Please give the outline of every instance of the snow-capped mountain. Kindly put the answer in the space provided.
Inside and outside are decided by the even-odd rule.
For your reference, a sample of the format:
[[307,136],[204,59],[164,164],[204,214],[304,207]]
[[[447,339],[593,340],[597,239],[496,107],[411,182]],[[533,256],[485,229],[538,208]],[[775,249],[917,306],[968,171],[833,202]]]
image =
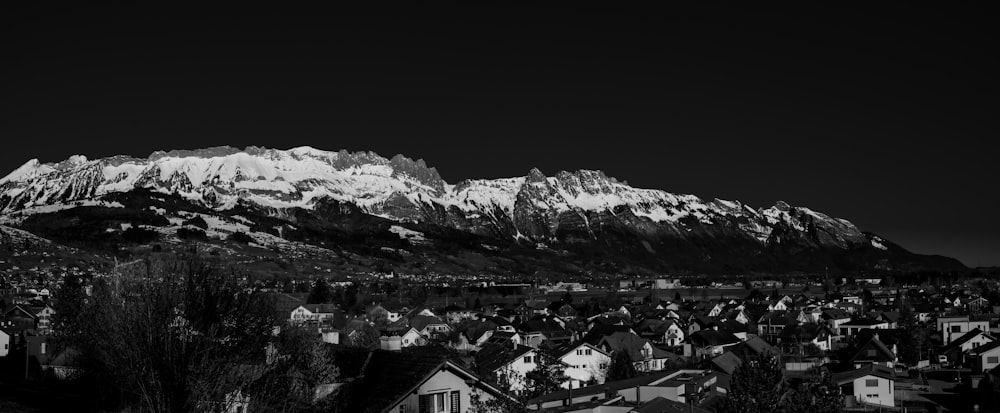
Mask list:
[[652,189],[634,188],[599,171],[560,172],[551,177],[534,168],[526,176],[500,179],[468,179],[453,185],[445,182],[434,168],[399,155],[389,159],[370,152],[334,152],[305,147],[282,150],[251,147],[241,150],[226,146],[192,151],[157,152],[144,159],[122,156],[92,160],[76,155],[63,162],[44,164],[32,159],[0,180],[0,214],[8,222],[37,213],[102,202],[111,195],[141,190],[172,195],[218,212],[241,208],[256,208],[275,216],[295,216],[288,211],[314,211],[330,203],[348,205],[364,213],[402,223],[419,223],[456,229],[483,237],[519,242],[571,245],[627,245],[658,256],[685,254],[708,260],[738,252],[742,256],[774,255],[776,247],[783,255],[804,250],[885,250],[886,240],[862,233],[852,222],[781,202],[768,208],[754,208],[737,201],[709,200]]

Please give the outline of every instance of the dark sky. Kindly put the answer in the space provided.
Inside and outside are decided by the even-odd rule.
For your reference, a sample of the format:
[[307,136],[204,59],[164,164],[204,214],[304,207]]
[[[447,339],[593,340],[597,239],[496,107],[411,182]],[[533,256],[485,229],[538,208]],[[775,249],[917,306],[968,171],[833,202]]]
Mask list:
[[32,158],[55,162],[77,153],[93,158],[117,154],[145,156],[153,151],[223,145],[365,150],[424,159],[453,184],[463,178],[519,176],[536,166],[551,175],[560,170],[600,169],[635,186],[744,201],[759,208],[781,200],[846,218],[915,252],[951,255],[972,266],[1000,264],[1000,224],[996,140],[998,81],[996,16],[981,5],[944,8],[755,8],[748,6],[713,6],[697,10],[441,9],[383,10],[376,14],[345,10],[286,16],[275,10],[237,11],[200,15],[189,11],[94,8],[2,11],[0,114],[0,176]]

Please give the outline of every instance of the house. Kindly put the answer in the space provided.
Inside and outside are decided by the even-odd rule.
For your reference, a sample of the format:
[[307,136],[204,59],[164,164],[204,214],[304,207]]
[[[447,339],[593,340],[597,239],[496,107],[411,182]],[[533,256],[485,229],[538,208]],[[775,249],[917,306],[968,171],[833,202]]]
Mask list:
[[10,333],[16,334],[27,330],[31,330],[37,328],[37,319],[35,312],[24,306],[16,304],[4,309],[2,320],[2,326]]
[[[646,412],[672,412],[676,410],[636,410],[636,404],[644,405],[658,398],[668,399],[681,404],[685,408],[680,412],[701,411],[705,410],[696,410],[687,402],[697,399],[697,394],[710,392],[725,393],[728,387],[728,376],[711,370],[673,370],[657,372],[628,379],[607,382],[603,384],[574,389],[562,390],[543,395],[527,401],[526,405],[531,409],[546,411],[568,411],[577,412],[582,410],[574,407],[585,403],[603,401],[612,401],[618,398],[632,406],[627,410],[589,410],[593,412],[617,412],[628,413],[633,411]],[[570,409],[558,410],[562,406],[574,406]]]
[[750,320],[748,316],[745,311],[741,308],[737,308],[721,313],[717,318],[723,321],[733,320],[738,322],[742,324],[747,324]]
[[677,356],[653,346],[649,340],[642,338],[631,332],[615,332],[602,338],[596,345],[607,353],[612,354],[615,352],[625,352],[633,363],[636,370],[640,372],[646,372],[662,370],[668,362]]
[[382,330],[380,336],[380,348],[384,350],[399,350],[403,348],[419,346],[423,346],[427,344],[428,340],[415,329],[411,327],[410,328]]
[[758,332],[757,330],[758,335],[767,339],[775,339],[785,327],[788,324],[795,321],[784,311],[770,311],[759,318],[757,322]]
[[852,336],[856,334],[861,330],[866,329],[890,329],[890,324],[886,321],[864,318],[857,318],[839,325],[839,335],[844,336]]
[[860,404],[875,407],[895,407],[895,395],[894,391],[895,375],[892,368],[870,364],[853,370],[834,374],[832,379],[840,388],[843,395],[848,398],[852,398]]
[[411,327],[404,332],[401,336],[401,346],[403,347],[422,346],[427,344],[427,339],[414,328]]
[[567,382],[567,386],[573,386],[575,382],[577,388],[584,383],[594,383],[599,384],[604,383],[608,367],[611,361],[611,354],[595,346],[582,341],[574,344],[566,346],[563,351],[559,351],[558,359],[567,366],[564,373],[573,380]]
[[975,328],[947,344],[942,348],[940,352],[948,357],[949,360],[960,364],[964,362],[964,355],[983,345],[991,343],[995,340],[979,329]]
[[826,324],[812,323],[806,323],[802,324],[790,324],[785,327],[779,335],[782,346],[791,344],[798,345],[813,344],[823,351],[827,351],[832,349],[832,333]]
[[51,317],[55,314],[55,310],[49,304],[44,306],[34,307],[30,307],[29,310],[34,313],[34,316],[37,321],[36,328],[41,334],[47,334],[51,327]]
[[451,327],[446,323],[437,317],[420,314],[412,317],[409,321],[410,327],[413,328],[423,336],[429,338],[439,335],[446,334],[451,331]]
[[897,358],[895,354],[883,343],[876,337],[873,338],[860,347],[849,360],[856,368],[871,364],[885,367],[892,368]]
[[684,341],[686,334],[679,321],[674,319],[668,319],[664,321],[656,319],[645,319],[636,326],[636,331],[640,336],[651,340],[655,343],[664,344],[671,347],[679,345]]
[[367,359],[358,371],[352,373],[350,379],[344,383],[345,391],[338,392],[338,405],[345,411],[364,413],[470,412],[474,397],[486,401],[501,397],[508,397],[501,390],[455,362],[428,355],[397,352],[374,351],[368,354]]
[[957,339],[973,329],[978,329],[982,331],[989,331],[989,322],[986,320],[978,321],[970,320],[969,316],[961,316],[959,317],[941,317],[937,319],[937,329],[942,335],[943,342],[947,344]]
[[699,331],[693,334],[689,338],[689,342],[693,348],[692,355],[699,357],[711,357],[723,353],[726,347],[732,346],[741,343],[740,339],[734,335],[725,331],[709,329]]
[[743,364],[743,360],[733,352],[725,352],[715,357],[711,361],[713,368],[721,372],[731,375],[737,368]]
[[766,358],[777,356],[780,352],[764,340],[759,337],[753,337],[743,342],[731,347],[727,347],[727,352],[731,352],[738,356],[743,360],[753,362]]
[[994,341],[980,346],[972,350],[970,355],[973,359],[973,373],[985,373],[990,371],[1000,365],[1000,340],[996,340]]
[[510,387],[506,390],[514,392],[524,391],[527,387],[526,374],[537,367],[539,354],[537,350],[523,345],[509,346],[489,343],[476,354],[475,362],[479,374],[492,380],[496,383],[503,383]]
[[443,312],[445,316],[445,318],[449,323],[456,324],[464,320],[471,320],[477,318],[480,312],[470,309],[466,309],[462,307],[452,305],[444,308]]
[[300,323],[320,321],[332,319],[337,315],[338,310],[335,304],[308,304],[306,305],[300,305],[291,311],[289,320],[294,323]]
[[4,357],[8,355],[12,348],[13,342],[11,334],[0,328],[0,357]]

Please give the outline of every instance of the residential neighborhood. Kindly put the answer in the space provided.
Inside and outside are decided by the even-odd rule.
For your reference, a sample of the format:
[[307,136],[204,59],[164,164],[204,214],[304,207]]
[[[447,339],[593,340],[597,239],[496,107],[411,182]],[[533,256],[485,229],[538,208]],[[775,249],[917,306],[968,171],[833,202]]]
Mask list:
[[[461,300],[441,306],[405,304],[397,300],[373,301],[349,309],[331,293],[314,303],[318,295],[275,292],[275,332],[299,330],[327,349],[340,374],[331,383],[318,383],[317,392],[364,411],[395,412],[475,412],[492,402],[540,412],[666,412],[679,411],[724,412],[742,390],[742,375],[773,365],[785,382],[823,382],[836,387],[837,400],[845,411],[957,411],[953,398],[990,386],[1000,373],[1000,307],[996,295],[979,280],[964,287],[882,286],[875,290],[847,285],[821,292],[801,287],[797,293],[776,289],[733,289],[714,297],[652,289],[631,294],[620,291],[558,291],[529,287],[521,298],[477,295],[478,306],[465,307]],[[34,380],[72,380],[81,373],[77,349],[57,343],[58,296],[20,293],[21,287],[8,285],[0,327],[0,356],[8,374],[12,371]],[[227,395],[253,411],[253,392]],[[318,280],[313,287],[335,291],[356,285],[326,287]],[[179,329],[187,323],[181,316],[172,325]],[[386,379],[404,373],[405,380]],[[277,352],[268,361],[286,357]]]

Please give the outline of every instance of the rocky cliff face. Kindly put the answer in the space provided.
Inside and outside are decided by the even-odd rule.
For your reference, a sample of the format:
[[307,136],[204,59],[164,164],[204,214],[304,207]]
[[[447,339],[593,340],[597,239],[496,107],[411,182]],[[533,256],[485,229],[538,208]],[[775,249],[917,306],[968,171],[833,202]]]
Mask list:
[[702,199],[658,190],[634,188],[599,171],[560,172],[551,177],[534,168],[525,177],[485,180],[464,180],[453,186],[445,182],[434,168],[400,155],[388,159],[371,152],[333,152],[304,147],[282,150],[251,147],[243,150],[223,147],[192,151],[157,152],[144,159],[119,156],[91,161],[79,155],[57,164],[42,164],[33,159],[0,180],[0,213],[9,219],[81,203],[96,202],[112,194],[143,190],[179,196],[195,204],[219,211],[250,205],[274,215],[293,216],[288,210],[316,211],[317,205],[348,205],[363,213],[395,221],[435,225],[499,240],[636,251],[659,260],[715,260],[758,261],[820,251],[839,253],[857,251],[886,252],[884,241],[865,234],[849,221],[781,202],[769,208],[756,209],[736,201]]

